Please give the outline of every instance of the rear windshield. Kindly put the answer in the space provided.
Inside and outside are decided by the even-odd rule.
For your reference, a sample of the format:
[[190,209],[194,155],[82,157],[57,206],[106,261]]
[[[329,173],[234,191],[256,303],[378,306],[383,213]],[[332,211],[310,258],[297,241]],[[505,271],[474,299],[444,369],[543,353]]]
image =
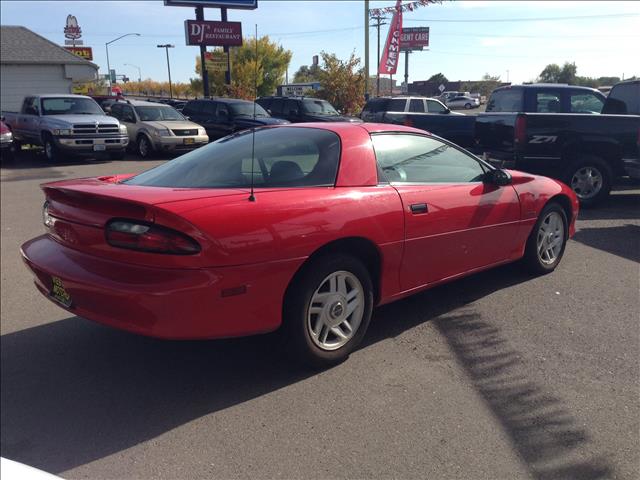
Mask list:
[[[340,140],[336,134],[326,130],[310,128],[294,128],[280,127],[259,129],[255,131],[255,144],[251,131],[245,131],[219,140],[131,178],[123,182],[134,185],[181,188],[250,188],[252,175],[255,187],[279,187],[334,186],[340,155]],[[255,153],[252,160],[252,145],[255,145]]]
[[523,110],[523,89],[500,89],[502,90],[497,90],[492,93],[486,108],[486,112],[519,112]]
[[631,114],[640,115],[640,83],[634,82],[635,83],[620,84],[613,87],[607,98],[603,108],[602,113],[607,114]]

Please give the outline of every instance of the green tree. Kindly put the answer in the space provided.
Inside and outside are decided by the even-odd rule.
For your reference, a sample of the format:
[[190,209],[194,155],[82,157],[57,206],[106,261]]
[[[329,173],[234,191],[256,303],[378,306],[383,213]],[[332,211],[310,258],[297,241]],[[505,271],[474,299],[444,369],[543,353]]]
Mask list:
[[575,84],[576,80],[577,68],[574,61],[573,63],[565,62],[560,72],[558,79],[558,83]]
[[[231,74],[231,85],[225,85],[225,72],[209,72],[210,94],[216,96],[232,96],[238,98],[253,99],[256,95],[256,85],[257,87],[257,96],[269,95],[274,93],[277,85],[283,83],[285,73],[291,59],[292,53],[276,43],[271,41],[267,35],[259,38],[257,44],[257,61],[256,57],[256,38],[243,38],[243,46],[230,48]],[[197,56],[195,70],[198,75],[201,71],[200,58]],[[201,79],[191,79],[192,87],[201,86]]]
[[485,73],[482,77],[482,79],[483,81],[500,82],[500,76],[493,76],[488,73]]
[[556,64],[549,64],[543,69],[538,78],[538,82],[549,83],[559,83],[559,80],[561,72],[561,68]]
[[448,81],[447,77],[443,74],[442,73],[438,73],[433,75],[426,81],[431,82],[435,82],[439,84],[446,84]]
[[321,70],[319,65],[313,65],[309,66],[303,65],[295,72],[293,79],[293,83],[303,83],[316,82],[320,80],[320,76]]
[[345,61],[340,60],[335,54],[330,54],[325,52],[321,52],[322,64],[319,77],[320,85],[320,90],[315,92],[315,96],[327,100],[336,108],[347,114],[354,114],[359,113],[364,104],[364,97],[362,93],[364,89],[365,77],[363,69],[359,67],[361,62],[359,58],[352,53],[349,59]]

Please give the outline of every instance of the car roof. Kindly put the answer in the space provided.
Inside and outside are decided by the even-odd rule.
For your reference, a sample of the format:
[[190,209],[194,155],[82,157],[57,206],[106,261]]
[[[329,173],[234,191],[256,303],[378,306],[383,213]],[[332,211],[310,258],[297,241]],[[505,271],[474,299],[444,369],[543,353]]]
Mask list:
[[44,94],[26,95],[29,96],[33,96],[41,98],[81,98],[92,99],[91,97],[83,95],[71,94],[56,94],[53,93],[49,94]]
[[157,106],[155,107],[162,106],[170,106],[170,105],[157,102],[144,101],[138,100],[130,100],[126,102],[119,102],[122,103],[129,103],[130,105],[137,106]]
[[590,87],[575,85],[564,84],[550,83],[535,83],[531,84],[511,85],[496,88],[494,91],[502,90],[515,89],[532,89],[546,87],[550,87],[560,89],[574,89],[590,91],[598,91],[595,89]]
[[249,100],[231,98],[219,97],[214,97],[212,98],[199,98],[187,101],[190,102],[200,101],[211,102],[216,102],[228,104],[237,103],[248,103],[250,104],[255,103]]

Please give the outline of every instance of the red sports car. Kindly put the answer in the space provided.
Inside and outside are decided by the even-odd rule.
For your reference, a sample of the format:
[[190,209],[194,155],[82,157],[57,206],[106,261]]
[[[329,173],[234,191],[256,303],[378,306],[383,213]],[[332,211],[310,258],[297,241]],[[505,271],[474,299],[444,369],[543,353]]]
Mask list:
[[314,365],[329,365],[344,359],[364,337],[374,307],[463,276],[522,258],[537,274],[553,271],[562,258],[567,239],[573,234],[579,204],[570,187],[548,178],[497,169],[447,141],[414,128],[384,124],[321,123],[267,127],[235,134],[139,174],[61,181],[42,185],[46,198],[42,215],[47,233],[22,245],[23,258],[34,274],[36,287],[47,297],[73,313],[101,323],[140,334],[171,339],[219,338],[270,332],[282,327],[290,350]]

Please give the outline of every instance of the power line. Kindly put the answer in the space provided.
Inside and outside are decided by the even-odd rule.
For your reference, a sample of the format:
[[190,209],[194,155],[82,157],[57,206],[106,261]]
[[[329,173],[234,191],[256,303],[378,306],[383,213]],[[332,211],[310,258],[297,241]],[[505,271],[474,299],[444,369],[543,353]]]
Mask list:
[[448,23],[462,23],[513,22],[544,21],[574,20],[611,18],[624,17],[635,17],[640,16],[638,13],[617,13],[615,14],[592,15],[574,16],[552,17],[539,17],[535,18],[531,17],[527,18],[513,18],[509,19],[505,18],[499,19],[408,19],[408,18],[403,21],[414,22],[427,22],[431,23],[435,22]]

